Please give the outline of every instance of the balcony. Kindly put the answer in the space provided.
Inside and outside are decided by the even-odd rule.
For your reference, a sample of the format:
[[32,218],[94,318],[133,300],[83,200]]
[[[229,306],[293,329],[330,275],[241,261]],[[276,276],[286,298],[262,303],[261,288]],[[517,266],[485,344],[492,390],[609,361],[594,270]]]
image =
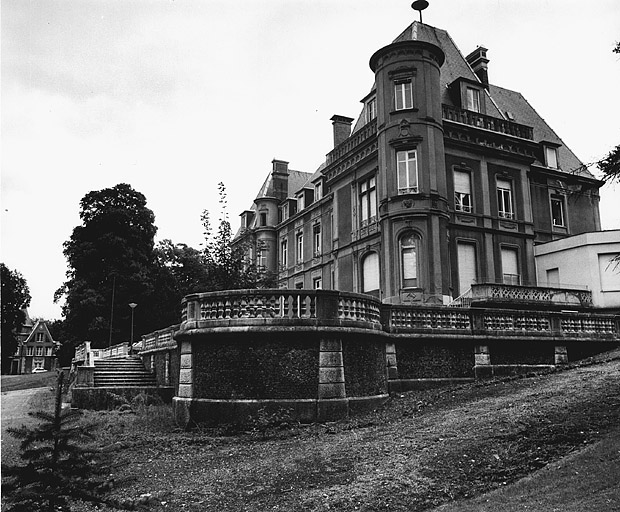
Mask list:
[[528,126],[474,112],[443,104],[442,107],[442,119],[502,134],[529,140],[533,140],[533,128]]
[[575,308],[592,308],[592,295],[591,291],[584,289],[554,287],[520,286],[514,284],[492,283],[472,284],[470,298],[472,304],[479,303],[501,303],[517,305],[521,307],[528,304],[543,307],[551,307],[556,306],[564,308],[568,307]]

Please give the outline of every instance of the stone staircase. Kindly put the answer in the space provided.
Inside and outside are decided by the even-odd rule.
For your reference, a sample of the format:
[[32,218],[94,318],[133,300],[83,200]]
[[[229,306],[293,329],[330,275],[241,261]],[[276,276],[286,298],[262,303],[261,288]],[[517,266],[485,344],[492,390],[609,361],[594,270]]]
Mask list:
[[127,387],[156,388],[157,384],[154,375],[146,369],[140,357],[125,356],[127,357],[104,359],[95,361],[94,380],[94,387],[129,388]]

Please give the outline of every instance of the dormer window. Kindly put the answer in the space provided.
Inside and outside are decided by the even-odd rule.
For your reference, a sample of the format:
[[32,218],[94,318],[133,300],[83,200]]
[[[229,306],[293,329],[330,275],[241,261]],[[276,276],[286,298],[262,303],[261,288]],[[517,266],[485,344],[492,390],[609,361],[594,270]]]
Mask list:
[[286,203],[280,206],[280,220],[283,221],[289,218],[289,212],[288,203]]
[[558,161],[557,148],[548,146],[545,146],[545,163],[548,168],[558,169]]
[[398,110],[409,109],[413,108],[413,88],[411,80],[407,79],[408,80],[402,80],[395,82],[394,86],[395,88],[395,109]]
[[372,121],[372,120],[376,118],[376,98],[372,98],[367,102],[366,107],[366,123],[368,123]]
[[297,196],[297,211],[300,211],[305,207],[304,202],[305,204],[304,198],[304,194],[302,193]]
[[322,190],[322,182],[320,181],[316,183],[315,182],[314,199],[315,202],[319,200],[323,197]]
[[466,91],[467,103],[467,110],[473,111],[478,113],[481,112],[480,101],[480,91],[471,87],[467,87]]

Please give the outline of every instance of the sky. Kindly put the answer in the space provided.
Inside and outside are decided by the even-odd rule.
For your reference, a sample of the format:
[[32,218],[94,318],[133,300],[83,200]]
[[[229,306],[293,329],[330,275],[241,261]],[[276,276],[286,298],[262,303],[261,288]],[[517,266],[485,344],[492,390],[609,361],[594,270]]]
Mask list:
[[[331,117],[335,114],[358,118],[362,100],[374,82],[368,59],[378,49],[392,42],[418,15],[407,0],[35,0],[1,0],[1,179],[0,260],[26,278],[32,297],[29,315],[49,319],[61,318],[60,304],[53,304],[53,292],[64,282],[67,265],[61,249],[79,220],[79,200],[88,192],[127,183],[144,195],[156,218],[157,240],[167,239],[199,248],[203,238],[200,216],[204,208],[218,216],[217,183],[224,182],[228,195],[228,211],[234,230],[239,226],[238,214],[250,206],[275,157],[289,162],[292,169],[314,173],[333,146]],[[620,35],[620,11],[617,0],[432,0],[423,14],[423,22],[447,30],[464,55],[483,44],[488,50],[490,83],[520,92],[584,163],[598,161],[620,142],[620,104],[616,90],[620,82],[620,56],[611,52]],[[602,189],[601,216],[603,229],[620,229],[620,184]]]

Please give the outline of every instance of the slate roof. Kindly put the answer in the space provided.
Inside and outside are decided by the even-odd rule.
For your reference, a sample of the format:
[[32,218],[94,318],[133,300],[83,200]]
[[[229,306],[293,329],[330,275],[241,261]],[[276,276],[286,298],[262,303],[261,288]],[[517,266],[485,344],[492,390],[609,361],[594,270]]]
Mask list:
[[[586,177],[593,178],[593,176],[574,153],[568,148],[554,131],[520,93],[496,86],[490,85],[487,92],[486,115],[509,120],[532,127],[534,131],[534,141],[539,143],[543,141],[551,142],[561,145],[558,149],[558,157],[559,165],[562,171]],[[398,42],[410,40],[417,40],[430,43],[442,48],[446,57],[440,73],[441,102],[448,105],[455,106],[449,94],[447,86],[460,77],[479,82],[481,82],[450,36],[447,31],[415,21],[404,30],[393,42]],[[364,107],[354,127],[353,133],[364,126],[366,117]],[[514,119],[508,119],[506,112],[510,112]],[[377,90],[374,83],[371,92]]]
[[[287,197],[293,197],[295,193],[299,190],[314,176],[313,173],[303,172],[304,171],[289,170]],[[260,189],[256,199],[259,199],[267,197],[275,197],[276,195],[273,186],[272,172],[270,172]],[[252,211],[255,207],[253,204]]]

